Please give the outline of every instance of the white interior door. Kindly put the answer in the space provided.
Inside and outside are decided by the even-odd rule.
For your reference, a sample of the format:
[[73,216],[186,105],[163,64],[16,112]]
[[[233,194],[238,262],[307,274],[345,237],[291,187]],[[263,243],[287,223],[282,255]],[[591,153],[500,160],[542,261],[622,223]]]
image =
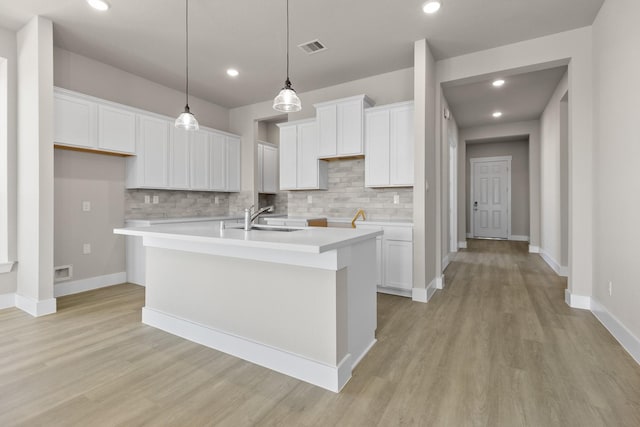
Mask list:
[[509,199],[510,185],[510,158],[485,158],[483,159],[472,159],[472,197],[471,204],[473,224],[473,237],[488,238],[508,238],[510,218],[510,203]]

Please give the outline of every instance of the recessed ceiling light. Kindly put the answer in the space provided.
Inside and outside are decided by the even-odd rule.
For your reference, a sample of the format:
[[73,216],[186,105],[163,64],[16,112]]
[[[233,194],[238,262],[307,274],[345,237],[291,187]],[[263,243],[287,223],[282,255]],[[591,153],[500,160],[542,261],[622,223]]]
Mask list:
[[441,0],[428,0],[425,4],[424,2],[423,9],[424,13],[431,14],[437,12],[441,7]]
[[97,10],[101,11],[105,11],[109,9],[109,7],[110,7],[108,3],[102,0],[87,0],[87,3],[92,7]]
[[492,114],[492,115],[494,118],[498,118],[502,116],[502,112],[498,111],[497,111]]
[[504,85],[505,83],[506,82],[502,79],[498,79],[494,81],[493,81],[492,85],[495,87],[500,87]]
[[231,68],[226,71],[226,72],[229,76],[234,77],[238,76],[239,74],[238,70]]

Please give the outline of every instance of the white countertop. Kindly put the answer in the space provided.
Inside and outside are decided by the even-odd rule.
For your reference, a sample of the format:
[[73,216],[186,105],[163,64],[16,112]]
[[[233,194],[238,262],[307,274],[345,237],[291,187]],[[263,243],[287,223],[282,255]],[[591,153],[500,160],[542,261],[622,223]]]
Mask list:
[[[204,217],[194,217],[172,218],[135,219],[126,219],[125,222],[128,226],[139,227],[163,224],[178,223],[199,222],[214,221],[243,220],[243,215],[239,214],[237,215],[216,216]],[[273,218],[286,217],[286,215],[278,214],[263,214],[261,217]]]
[[[365,220],[359,219],[355,222],[356,226],[361,225],[391,226],[399,226],[412,227],[414,223],[410,220]],[[350,218],[332,218],[327,218],[328,223],[341,223],[350,224],[353,220]]]
[[292,251],[308,253],[321,253],[373,238],[383,233],[378,230],[372,230],[337,228],[311,227],[289,232],[260,230],[252,230],[247,232],[242,229],[227,228],[221,232],[220,227],[220,221],[198,221],[188,222],[184,221],[137,227],[116,228],[113,233],[117,234],[205,243],[217,245],[229,245],[237,247],[259,248]]

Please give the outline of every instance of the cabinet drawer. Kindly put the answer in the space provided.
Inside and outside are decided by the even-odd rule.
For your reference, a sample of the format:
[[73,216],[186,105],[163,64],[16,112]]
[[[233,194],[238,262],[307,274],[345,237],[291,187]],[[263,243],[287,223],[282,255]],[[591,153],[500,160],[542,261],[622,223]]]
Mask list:
[[400,227],[387,226],[383,227],[384,233],[384,239],[403,241],[407,241],[412,242],[413,238],[412,227]]

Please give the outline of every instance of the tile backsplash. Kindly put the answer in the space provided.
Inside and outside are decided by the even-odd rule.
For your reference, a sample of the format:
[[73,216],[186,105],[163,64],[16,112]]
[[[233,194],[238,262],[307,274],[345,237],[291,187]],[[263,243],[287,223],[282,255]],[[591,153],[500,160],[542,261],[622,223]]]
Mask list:
[[[230,197],[229,193],[201,192],[191,191],[154,190],[146,189],[125,190],[125,219],[147,219],[213,216],[225,216],[229,213]],[[152,203],[154,196],[158,196],[159,201],[157,204],[145,203],[145,195],[149,195]],[[216,205],[216,196],[219,200]]]
[[[412,187],[374,189],[364,187],[364,159],[345,159],[330,161],[328,167],[329,190],[323,191],[288,191],[288,216],[311,216],[316,215],[337,218],[351,218],[356,212],[358,208],[364,208],[368,219],[377,220],[411,220],[413,216],[413,191]],[[394,205],[394,195],[399,195],[399,203]],[[308,196],[312,196],[312,202],[308,204]]]

